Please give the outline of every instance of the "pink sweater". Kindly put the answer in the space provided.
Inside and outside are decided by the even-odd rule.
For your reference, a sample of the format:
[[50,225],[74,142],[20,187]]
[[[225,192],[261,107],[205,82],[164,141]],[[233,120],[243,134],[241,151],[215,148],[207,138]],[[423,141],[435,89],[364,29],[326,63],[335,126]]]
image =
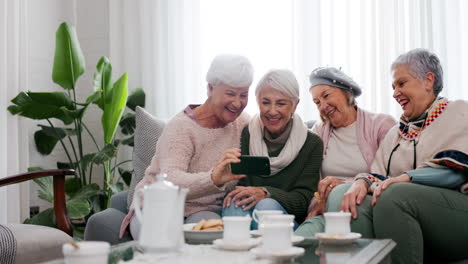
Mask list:
[[[189,189],[185,206],[185,216],[204,210],[216,211],[221,209],[222,203],[225,193],[225,188],[234,186],[237,182],[232,182],[221,188],[219,188],[211,182],[211,171],[228,148],[240,148],[240,135],[243,128],[248,124],[248,116],[244,113],[237,119],[223,128],[211,129],[202,127],[185,113],[181,112],[174,117],[166,126],[157,144],[155,155],[152,160],[151,165],[147,168],[144,179],[161,172],[168,175],[167,180],[172,182],[177,185]],[[138,183],[137,188],[145,184]]]
[[[397,123],[395,119],[389,115],[385,114],[372,113],[364,110],[357,107],[357,114],[356,126],[357,132],[357,141],[362,155],[367,164],[370,172],[371,166],[381,141],[383,140],[389,130]],[[312,129],[312,131],[318,134],[323,141],[324,153],[326,153],[330,137],[331,137],[333,128],[329,122],[324,123],[319,121]]]
[[[226,150],[230,148],[240,148],[240,136],[243,128],[248,124],[249,116],[244,113],[233,122],[222,128],[212,129],[201,127],[191,116],[191,111],[187,109],[178,114],[168,122],[156,145],[156,151],[150,166],[146,169],[144,178],[136,185],[135,189],[139,189],[148,184],[154,182],[154,175],[161,172],[167,174],[167,180],[183,188],[190,188],[186,199],[184,216],[189,216],[197,212],[206,210],[213,211],[221,210],[226,189],[234,188],[238,181],[227,183],[221,189],[211,182],[211,171]],[[121,224],[120,237],[122,237],[134,213],[133,204],[130,211]]]

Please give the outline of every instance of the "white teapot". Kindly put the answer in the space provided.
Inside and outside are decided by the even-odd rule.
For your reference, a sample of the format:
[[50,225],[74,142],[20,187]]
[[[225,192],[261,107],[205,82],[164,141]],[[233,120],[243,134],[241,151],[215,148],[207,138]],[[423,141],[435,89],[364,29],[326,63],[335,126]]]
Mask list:
[[[184,209],[185,201],[188,189],[181,188],[166,180],[166,174],[158,174],[156,177],[156,182],[146,186],[135,193],[134,202],[135,200],[135,214],[141,224],[139,244],[147,251],[160,252],[177,251],[184,243],[183,227],[184,219]],[[141,197],[143,194],[143,213],[141,207]]]

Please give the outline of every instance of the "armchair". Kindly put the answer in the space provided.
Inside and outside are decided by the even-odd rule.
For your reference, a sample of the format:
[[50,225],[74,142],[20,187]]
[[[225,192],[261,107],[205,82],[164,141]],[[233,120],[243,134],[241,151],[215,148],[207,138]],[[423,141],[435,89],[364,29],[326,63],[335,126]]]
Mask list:
[[54,208],[54,212],[58,229],[44,226],[21,224],[14,224],[0,225],[0,259],[0,263],[35,263],[63,257],[61,250],[62,244],[72,240],[73,232],[69,218],[67,216],[65,198],[65,177],[68,175],[75,175],[75,170],[66,170],[57,169],[53,170],[38,171],[20,174],[13,176],[0,179],[0,187],[37,178],[49,176],[53,176]]

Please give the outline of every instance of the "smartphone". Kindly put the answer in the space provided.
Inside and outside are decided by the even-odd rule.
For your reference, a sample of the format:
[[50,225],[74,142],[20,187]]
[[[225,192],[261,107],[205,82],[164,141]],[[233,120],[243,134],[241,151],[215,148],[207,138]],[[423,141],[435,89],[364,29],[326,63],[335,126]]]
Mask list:
[[243,155],[238,158],[242,161],[239,163],[231,163],[231,170],[233,174],[259,175],[270,175],[270,165],[269,158],[265,156],[253,156]]

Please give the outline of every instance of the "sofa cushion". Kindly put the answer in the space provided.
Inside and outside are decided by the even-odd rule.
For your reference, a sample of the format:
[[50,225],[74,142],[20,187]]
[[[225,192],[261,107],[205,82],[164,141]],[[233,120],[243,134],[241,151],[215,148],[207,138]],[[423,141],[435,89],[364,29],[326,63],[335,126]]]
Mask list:
[[136,107],[136,126],[134,138],[133,159],[133,167],[134,171],[128,193],[127,200],[127,208],[131,205],[133,198],[135,186],[143,177],[146,169],[150,164],[151,160],[154,155],[157,141],[161,134],[165,126],[165,122],[156,118],[140,107]]
[[36,263],[61,258],[63,258],[62,249],[62,245],[71,241],[72,239],[68,234],[58,229],[45,226],[22,224],[8,224],[7,226],[12,232],[17,242],[17,247],[15,259],[15,264],[30,263]]

